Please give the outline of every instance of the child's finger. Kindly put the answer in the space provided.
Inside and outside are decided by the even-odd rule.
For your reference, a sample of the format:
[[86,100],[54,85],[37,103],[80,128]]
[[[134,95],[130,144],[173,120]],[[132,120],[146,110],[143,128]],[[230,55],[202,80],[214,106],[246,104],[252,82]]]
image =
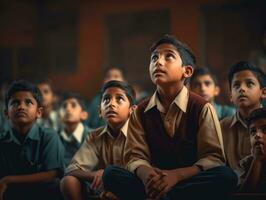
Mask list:
[[158,196],[162,191],[162,189],[163,191],[166,186],[167,188],[167,183],[164,181],[162,177],[161,176],[161,180],[160,178],[156,183],[152,185],[152,188],[148,189],[148,195],[154,198]]
[[169,189],[168,190],[168,186],[165,182],[161,185],[160,186],[159,188],[158,188],[160,192],[154,197],[157,199],[159,199],[167,193]]
[[153,187],[153,185],[161,179],[161,176],[157,175],[155,176],[149,180],[147,181],[146,186],[148,190]]
[[97,180],[97,174],[96,177],[95,175],[91,184],[91,188],[94,189],[95,189],[95,185]]
[[98,178],[96,185],[97,190],[98,189],[103,188],[102,176],[99,175]]
[[168,174],[162,170],[158,168],[155,167],[153,168],[156,173],[162,176],[166,176]]
[[94,188],[97,189],[100,187],[101,183],[101,177],[99,176],[97,176],[97,178],[95,182]]

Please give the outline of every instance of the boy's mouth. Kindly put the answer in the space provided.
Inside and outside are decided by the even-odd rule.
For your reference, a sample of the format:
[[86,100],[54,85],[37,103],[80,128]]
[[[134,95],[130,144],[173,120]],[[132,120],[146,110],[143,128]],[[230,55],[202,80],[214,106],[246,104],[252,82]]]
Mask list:
[[117,112],[116,112],[112,110],[106,112],[106,116],[113,116],[117,115]]
[[20,112],[22,111],[18,112],[17,112],[15,116],[18,117],[23,117],[27,116],[27,113],[25,112]]
[[158,74],[165,74],[165,71],[164,71],[160,69],[156,69],[155,71],[154,69],[153,75],[156,76]]
[[240,95],[239,94],[238,99],[247,99],[248,97],[244,95]]
[[259,140],[258,140],[254,143],[254,146],[260,146],[265,144],[261,141]]

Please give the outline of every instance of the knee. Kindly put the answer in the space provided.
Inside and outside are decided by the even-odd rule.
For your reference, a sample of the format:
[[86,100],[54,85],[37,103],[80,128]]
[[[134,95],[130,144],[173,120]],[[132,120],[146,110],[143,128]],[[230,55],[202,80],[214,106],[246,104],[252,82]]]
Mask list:
[[63,194],[69,193],[74,190],[79,189],[81,188],[81,184],[79,180],[76,177],[72,176],[65,176],[60,182],[60,189]]
[[103,183],[105,188],[107,189],[110,188],[111,185],[114,180],[115,175],[117,170],[117,167],[113,166],[108,166],[104,171],[102,178]]
[[216,174],[220,177],[217,177],[217,180],[219,180],[223,186],[228,186],[230,188],[235,189],[236,186],[238,181],[238,178],[236,174],[231,168],[223,166],[219,167],[216,168],[216,169],[218,173]]

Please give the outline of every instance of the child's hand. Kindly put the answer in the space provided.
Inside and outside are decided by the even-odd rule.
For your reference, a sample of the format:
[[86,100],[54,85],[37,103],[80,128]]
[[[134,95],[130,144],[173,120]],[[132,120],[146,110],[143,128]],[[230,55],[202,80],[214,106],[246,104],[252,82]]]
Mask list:
[[101,169],[100,170],[93,172],[93,180],[91,184],[91,188],[94,189],[98,189],[102,187],[102,176],[104,171],[105,170]]
[[261,143],[258,142],[253,146],[252,151],[253,157],[257,160],[261,161],[266,160],[266,153],[264,149],[264,145]]
[[177,184],[178,180],[177,175],[175,170],[162,170],[155,168],[156,173],[161,177],[158,180],[154,178],[152,181],[151,179],[147,186],[149,191],[148,196],[154,199],[159,199],[167,193],[173,186]]
[[8,185],[6,180],[7,180],[5,176],[4,178],[0,179],[0,200],[3,200],[4,194],[4,193],[6,190]]

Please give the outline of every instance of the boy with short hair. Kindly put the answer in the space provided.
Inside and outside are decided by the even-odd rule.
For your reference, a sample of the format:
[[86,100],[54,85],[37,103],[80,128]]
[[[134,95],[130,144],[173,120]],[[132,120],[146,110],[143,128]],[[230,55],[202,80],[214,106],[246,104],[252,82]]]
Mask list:
[[244,174],[240,166],[240,161],[250,154],[251,145],[250,140],[250,136],[248,132],[247,121],[249,114],[254,110],[261,107],[261,102],[264,97],[265,99],[266,91],[265,87],[266,85],[266,80],[265,75],[262,70],[261,70],[250,63],[249,62],[241,61],[232,66],[230,69],[228,77],[231,95],[231,99],[234,104],[236,108],[236,115],[226,118],[221,121],[221,126],[223,135],[225,151],[228,166],[232,168],[238,175],[239,179],[239,183],[241,184],[244,178]]
[[86,110],[86,106],[84,101],[79,94],[71,92],[70,92],[63,94],[63,97],[60,110],[60,117],[62,121],[62,128],[59,132],[60,138],[65,148],[65,157],[64,157],[66,167],[70,162],[70,161],[85,139],[87,135],[90,131],[89,127],[86,126],[81,122],[87,119],[88,114]]
[[[104,84],[101,93],[101,101],[100,114],[105,121],[107,125],[97,129],[89,134],[77,153],[76,153],[66,171],[66,175],[61,182],[61,190],[65,199],[72,199],[76,200],[81,199],[85,199],[87,195],[98,194],[103,191],[102,186],[102,175],[107,165],[111,164],[123,167],[124,165],[123,155],[125,142],[127,134],[128,119],[134,108],[134,92],[131,86],[124,82],[113,80],[115,81],[110,81]],[[110,197],[110,193],[104,192],[102,196],[106,197]]]
[[191,199],[204,197],[213,199],[214,196],[221,197],[226,193],[233,190],[237,178],[231,169],[224,167],[224,159],[221,132],[218,119],[212,106],[201,97],[189,91],[184,85],[185,80],[192,75],[195,64],[195,58],[188,48],[182,43],[171,36],[166,35],[151,46],[151,58],[149,70],[152,82],[157,86],[157,90],[151,98],[140,103],[137,108],[133,113],[130,119],[128,134],[125,149],[125,160],[129,171],[116,167],[112,166],[106,169],[103,176],[104,186],[106,189],[114,194],[121,200],[168,199]]
[[64,156],[63,147],[57,134],[52,129],[45,129],[36,124],[36,119],[40,117],[42,112],[42,96],[40,90],[36,87],[28,82],[24,81],[17,81],[10,86],[5,97],[5,113],[11,125],[10,129],[0,134],[0,199],[10,200],[17,199],[56,199],[60,198],[60,194],[58,184],[56,186],[56,179],[62,175],[64,171],[63,154]]
[[[99,115],[99,110],[101,99],[101,94],[99,91],[93,98],[90,103],[88,107],[89,118],[87,119],[88,126],[94,129],[98,128],[104,125],[105,125],[105,121]],[[125,77],[124,73],[121,68],[115,67],[110,67],[105,70],[103,80],[103,84],[107,83],[107,82],[112,80],[125,81]]]
[[40,118],[36,121],[42,126],[46,128],[52,128],[56,131],[58,131],[60,127],[59,117],[57,112],[58,111],[54,110],[54,103],[55,99],[51,81],[48,79],[41,79],[43,80],[38,80],[36,83],[42,94],[43,98],[43,110],[41,118]]
[[190,80],[190,89],[201,96],[207,101],[212,104],[216,111],[217,115],[219,119],[220,120],[226,117],[231,116],[235,113],[235,109],[234,108],[227,105],[222,105],[216,102],[215,99],[219,94],[220,93],[220,89],[218,85],[218,81],[216,77],[209,69],[205,67],[200,67],[202,68],[195,68],[195,69],[192,76]]
[[248,126],[248,130],[251,138],[251,155],[245,162],[247,163],[241,163],[244,168],[245,172],[247,172],[247,176],[243,186],[242,191],[247,192],[259,192],[266,193],[266,151],[266,108],[260,108],[253,111],[250,115],[247,122]]

